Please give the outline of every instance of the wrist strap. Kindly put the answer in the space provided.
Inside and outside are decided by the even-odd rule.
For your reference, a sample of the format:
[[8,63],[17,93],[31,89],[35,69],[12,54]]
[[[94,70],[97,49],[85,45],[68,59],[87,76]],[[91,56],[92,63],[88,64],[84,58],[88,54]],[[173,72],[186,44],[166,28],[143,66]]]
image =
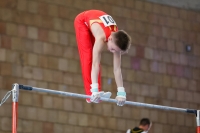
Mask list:
[[117,92],[117,96],[122,96],[126,97],[126,92]]
[[94,83],[90,85],[92,89],[93,88],[98,88],[99,84],[98,86],[98,83]]
[[118,92],[125,92],[125,88],[123,87],[119,87],[117,88]]
[[91,87],[90,91],[91,89],[91,92],[98,92],[98,85],[99,87],[98,83],[94,83],[90,85]]
[[92,92],[98,92],[98,88],[94,88],[90,89],[91,91]]

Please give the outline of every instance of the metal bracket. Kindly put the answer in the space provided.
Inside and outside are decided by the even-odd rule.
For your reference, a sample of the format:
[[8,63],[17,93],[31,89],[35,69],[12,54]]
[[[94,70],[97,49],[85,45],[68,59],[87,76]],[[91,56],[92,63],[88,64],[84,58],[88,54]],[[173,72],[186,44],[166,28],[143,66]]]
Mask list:
[[197,125],[199,128],[200,124],[200,110],[197,110],[197,117],[196,115]]
[[12,97],[13,102],[18,102],[19,92],[19,84],[15,83],[16,84],[13,84]]

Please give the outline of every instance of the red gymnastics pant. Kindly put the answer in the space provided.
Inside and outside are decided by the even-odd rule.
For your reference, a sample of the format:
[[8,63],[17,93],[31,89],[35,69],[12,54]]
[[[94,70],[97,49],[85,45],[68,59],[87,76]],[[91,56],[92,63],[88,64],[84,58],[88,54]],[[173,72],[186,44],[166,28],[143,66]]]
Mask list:
[[[92,34],[90,30],[85,23],[85,20],[84,13],[80,13],[75,19],[74,25],[76,34],[76,38],[78,46],[79,53],[81,65],[82,71],[83,83],[84,81],[84,87],[86,95],[91,95],[91,90],[90,92],[91,87],[90,86],[92,82],[91,82],[92,58],[93,48],[95,40],[95,39]],[[100,69],[98,77],[99,89],[100,92],[101,90],[101,69]]]

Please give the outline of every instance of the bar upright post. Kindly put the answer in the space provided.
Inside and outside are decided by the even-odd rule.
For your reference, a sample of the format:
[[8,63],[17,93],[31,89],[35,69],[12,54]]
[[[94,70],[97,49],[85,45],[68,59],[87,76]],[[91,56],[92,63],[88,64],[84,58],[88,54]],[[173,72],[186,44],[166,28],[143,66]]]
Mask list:
[[12,133],[17,133],[17,124],[18,110],[18,103],[19,89],[19,85],[17,84],[13,84],[12,97]]
[[200,110],[197,110],[196,121],[197,119],[197,133],[200,133]]

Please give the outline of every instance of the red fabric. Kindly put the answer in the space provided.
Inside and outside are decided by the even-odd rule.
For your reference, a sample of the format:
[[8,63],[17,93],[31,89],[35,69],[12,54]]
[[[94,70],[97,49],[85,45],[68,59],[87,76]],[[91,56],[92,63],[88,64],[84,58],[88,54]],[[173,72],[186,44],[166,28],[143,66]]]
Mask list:
[[[86,25],[84,19],[83,12],[76,17],[74,24],[75,25],[76,37],[76,38],[78,46],[79,53],[81,64],[82,74],[84,85],[84,87],[86,95],[91,95],[91,90],[90,92],[91,86],[90,88],[91,82],[91,76],[92,58],[92,51],[95,40],[90,30]],[[98,82],[99,84],[99,90],[100,92],[101,85],[101,81],[100,79],[101,75],[99,74]]]
[[86,23],[89,29],[90,29],[91,25],[94,23],[99,23],[99,24],[102,28],[103,29],[106,36],[106,41],[110,35],[112,31],[116,31],[118,30],[116,26],[116,29],[114,29],[114,26],[107,27],[106,28],[102,22],[96,22],[94,21],[93,23],[93,20],[98,20],[100,21],[99,17],[103,15],[106,15],[106,13],[102,11],[98,10],[90,10],[83,12],[84,20]]
[[200,133],[200,126],[197,126],[197,133]]

